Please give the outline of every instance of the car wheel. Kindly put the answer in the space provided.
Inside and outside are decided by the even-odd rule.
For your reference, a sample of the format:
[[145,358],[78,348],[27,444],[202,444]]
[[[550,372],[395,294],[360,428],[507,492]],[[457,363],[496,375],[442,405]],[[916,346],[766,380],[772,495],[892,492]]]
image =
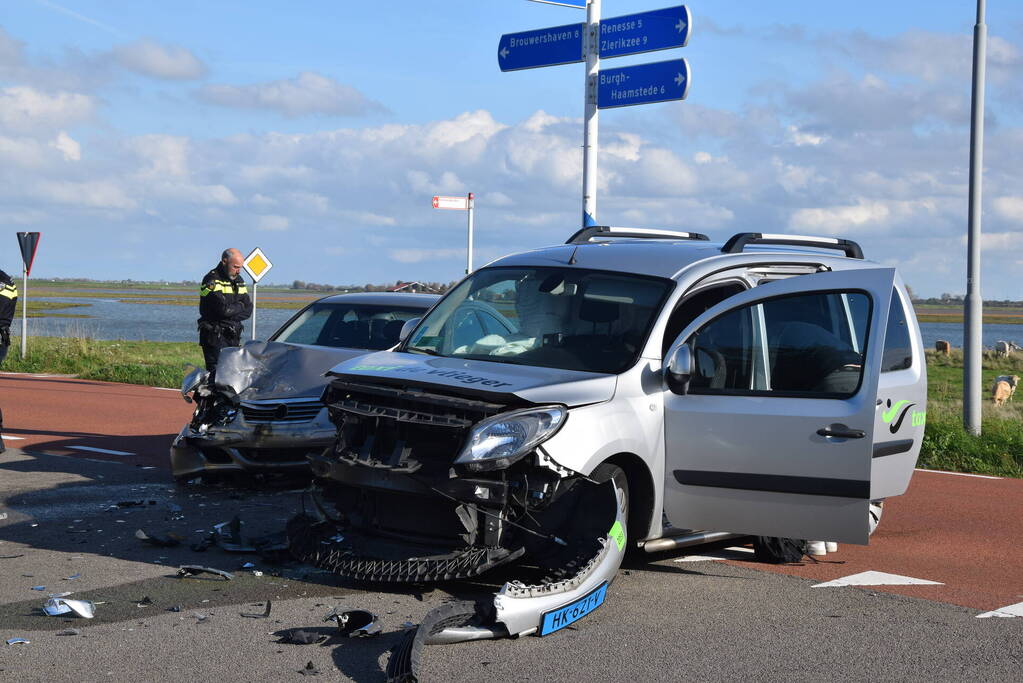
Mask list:
[[619,467],[611,463],[602,463],[596,467],[591,475],[591,479],[599,483],[603,483],[609,481],[613,481],[617,489],[620,493],[620,507],[624,522],[623,526],[628,530],[629,496],[629,486],[627,478],[624,471]]
[[879,524],[883,512],[884,500],[870,501],[868,513],[869,535],[873,535]]

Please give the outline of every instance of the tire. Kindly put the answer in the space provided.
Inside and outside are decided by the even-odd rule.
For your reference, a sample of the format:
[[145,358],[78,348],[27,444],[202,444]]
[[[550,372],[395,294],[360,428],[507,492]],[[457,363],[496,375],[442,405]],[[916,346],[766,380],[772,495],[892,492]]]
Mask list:
[[879,500],[877,501],[871,501],[869,505],[868,516],[868,520],[869,528],[868,535],[873,535],[879,525],[883,512],[884,500]]
[[[597,466],[589,477],[600,484],[609,481],[614,481],[617,490],[621,492],[620,508],[622,513],[625,529],[628,530],[629,510],[629,487],[628,480],[623,470],[619,466],[606,462]],[[627,547],[631,546],[630,545],[627,538]]]

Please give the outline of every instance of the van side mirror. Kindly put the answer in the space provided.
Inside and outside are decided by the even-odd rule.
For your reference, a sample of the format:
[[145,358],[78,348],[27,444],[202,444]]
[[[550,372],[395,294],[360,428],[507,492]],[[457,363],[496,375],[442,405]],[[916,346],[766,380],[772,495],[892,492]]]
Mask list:
[[422,319],[421,317],[416,317],[408,320],[404,323],[400,331],[398,343],[404,342]]
[[693,357],[689,345],[684,344],[675,348],[670,354],[664,369],[664,377],[669,390],[678,395],[686,395],[691,377],[693,373]]

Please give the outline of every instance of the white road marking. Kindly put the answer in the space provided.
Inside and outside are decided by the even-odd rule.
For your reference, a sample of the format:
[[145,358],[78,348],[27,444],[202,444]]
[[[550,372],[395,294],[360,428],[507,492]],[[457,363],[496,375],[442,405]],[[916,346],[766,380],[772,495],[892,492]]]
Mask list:
[[166,391],[171,391],[175,392],[180,393],[180,389],[169,388],[159,387],[151,387],[154,389]]
[[731,547],[721,550],[699,555],[691,555],[675,559],[674,562],[680,563],[710,561],[733,560],[746,560],[754,552],[753,549],[741,547]]
[[133,453],[92,447],[84,446],[68,446],[69,449],[87,451],[100,453],[113,455],[128,456],[136,455]]
[[814,587],[871,586],[886,585],[944,585],[943,583],[871,570],[811,586]]
[[22,437],[12,436],[5,433],[1,434],[0,435],[5,440],[24,440],[24,437]]
[[1023,602],[1021,602],[977,615],[977,618],[1003,617],[1004,618],[1023,617]]
[[917,468],[917,471],[933,473],[938,473],[951,475],[987,479],[993,479],[998,480],[1003,478],[1001,477],[956,472],[942,471]]

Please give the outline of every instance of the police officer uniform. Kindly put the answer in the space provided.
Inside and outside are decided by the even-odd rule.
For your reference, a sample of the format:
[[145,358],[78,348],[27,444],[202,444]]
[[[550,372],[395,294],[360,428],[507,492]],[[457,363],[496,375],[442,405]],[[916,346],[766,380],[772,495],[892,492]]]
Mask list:
[[[0,365],[2,365],[10,346],[10,326],[13,319],[18,295],[17,287],[13,279],[4,271],[0,269]],[[2,409],[0,411],[0,453],[5,450],[2,437],[3,421]]]
[[252,316],[252,301],[245,283],[240,274],[233,277],[227,274],[226,265],[222,262],[205,276],[200,287],[200,317],[198,321],[199,341],[203,351],[206,369],[211,372],[215,370],[221,348],[240,345],[242,322]]

